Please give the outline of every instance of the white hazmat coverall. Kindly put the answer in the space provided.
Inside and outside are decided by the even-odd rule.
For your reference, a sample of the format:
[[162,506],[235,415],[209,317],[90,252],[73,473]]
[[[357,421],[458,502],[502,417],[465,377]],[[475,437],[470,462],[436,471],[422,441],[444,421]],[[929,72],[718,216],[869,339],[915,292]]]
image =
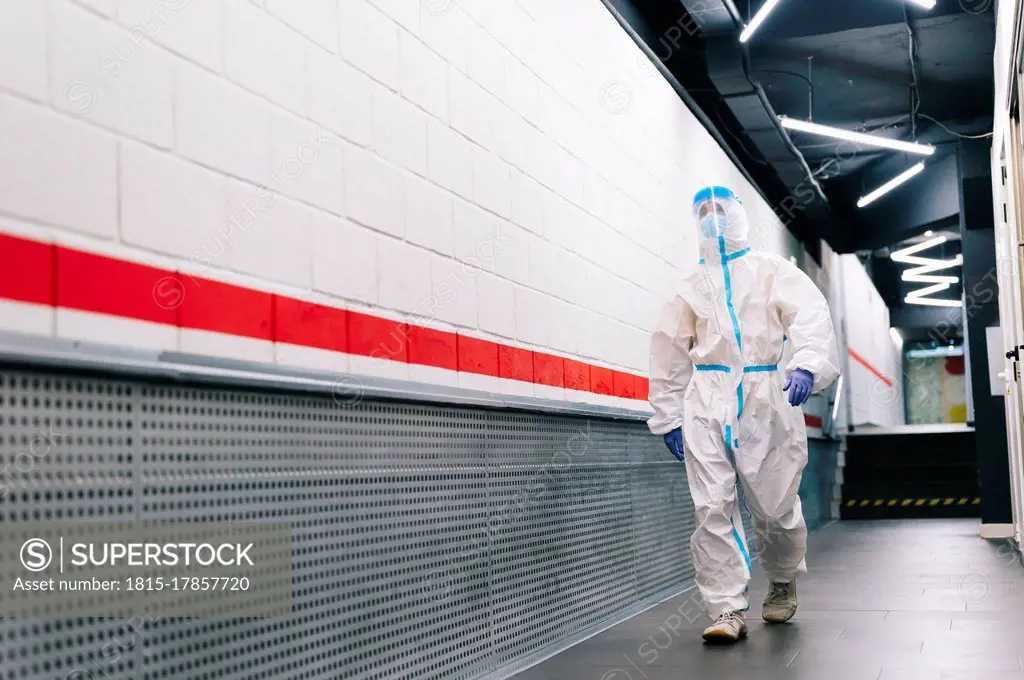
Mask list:
[[[758,547],[764,567],[773,582],[789,582],[805,570],[807,530],[798,493],[802,471],[807,461],[807,440],[802,408],[789,405],[783,386],[787,373],[800,367],[814,375],[812,393],[820,392],[836,380],[840,372],[834,330],[826,300],[811,280],[792,263],[776,255],[751,250],[747,242],[749,227],[745,209],[732,191],[722,187],[709,187],[696,194],[693,211],[701,234],[701,262],[695,273],[682,280],[662,313],[651,339],[649,400],[655,414],[647,421],[651,433],[664,434],[682,427],[688,482],[696,514],[696,528],[690,543],[697,584],[712,620],[726,612],[748,610],[747,590],[751,565],[737,500],[736,482],[738,477],[759,538]],[[785,343],[789,362],[780,368]]]

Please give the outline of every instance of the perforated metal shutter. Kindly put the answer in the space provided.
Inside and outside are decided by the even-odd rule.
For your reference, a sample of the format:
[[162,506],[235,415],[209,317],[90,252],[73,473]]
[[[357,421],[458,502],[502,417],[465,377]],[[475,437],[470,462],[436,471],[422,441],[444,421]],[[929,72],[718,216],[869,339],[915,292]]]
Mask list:
[[89,619],[42,611],[37,620],[0,622],[4,642],[0,678],[223,679],[262,678],[314,679],[475,678],[511,664],[661,594],[682,589],[693,577],[688,544],[694,521],[683,469],[641,423],[467,407],[353,400],[341,406],[331,398],[8,370],[0,373],[0,458],[8,471],[0,509],[2,522],[48,519],[102,521],[182,520],[285,522],[293,527],[294,614],[286,619],[209,621],[153,618],[135,631],[126,621]]

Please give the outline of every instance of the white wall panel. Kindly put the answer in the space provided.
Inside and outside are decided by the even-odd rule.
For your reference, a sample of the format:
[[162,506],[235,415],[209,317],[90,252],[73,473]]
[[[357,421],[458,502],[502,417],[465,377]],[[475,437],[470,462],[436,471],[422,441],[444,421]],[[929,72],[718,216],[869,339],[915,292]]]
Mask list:
[[863,266],[855,255],[843,255],[841,268],[845,302],[843,313],[845,322],[849,370],[846,376],[848,383],[853,426],[868,425],[886,427],[902,424],[903,373],[899,355],[895,351],[889,331],[890,326],[888,309]]

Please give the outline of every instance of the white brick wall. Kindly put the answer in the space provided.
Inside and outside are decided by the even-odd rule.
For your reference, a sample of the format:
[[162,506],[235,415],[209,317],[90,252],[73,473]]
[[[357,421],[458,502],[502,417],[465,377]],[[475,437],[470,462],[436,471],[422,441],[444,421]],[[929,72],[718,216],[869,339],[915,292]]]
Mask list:
[[422,304],[432,292],[431,280],[431,253],[417,246],[388,238],[382,238],[378,244],[379,284],[379,303],[384,307],[408,313],[422,313],[424,308]]
[[216,72],[223,71],[223,49],[222,45],[223,17],[221,2],[183,2],[179,0],[168,3],[165,10],[164,5],[148,0],[101,0],[111,6],[118,6],[117,15],[123,25],[143,30],[147,38],[180,55]]
[[37,100],[45,100],[47,96],[46,4],[42,2],[25,2],[21,0],[0,0],[0,13],[5,19],[0,25],[0,88],[6,88]]
[[369,146],[372,142],[373,129],[372,122],[372,81],[353,67],[332,55],[317,49],[309,49],[307,66],[308,70],[309,115],[311,119],[322,126],[361,146]]
[[220,249],[213,242],[226,218],[226,184],[222,176],[186,161],[136,143],[125,142],[121,144],[120,165],[123,176],[121,188],[121,237],[124,242],[138,247],[151,249],[168,255],[189,258],[204,247],[214,252]]
[[231,82],[209,73],[192,64],[182,61],[177,66],[175,76],[175,150],[179,155],[224,173],[258,182],[268,182],[272,171],[268,146],[270,105]]
[[0,146],[0,210],[8,214],[40,221],[70,230],[108,238],[117,236],[117,140],[104,131],[35,104],[0,94],[0,127],[4,132],[4,141]]
[[246,0],[222,0],[224,4],[224,52],[225,72],[230,79],[280,105],[300,114],[306,114],[307,107],[305,72],[307,40],[283,23]]
[[418,105],[440,121],[448,121],[448,65],[442,58],[409,33],[402,32],[400,36],[401,70],[400,82],[402,96]]
[[[258,201],[257,186],[233,181],[228,185],[228,214],[236,226],[230,237],[223,258],[224,266],[232,270],[270,281],[285,283],[308,290],[312,284],[312,255],[311,222],[313,209],[279,195],[272,201]],[[221,261],[215,260],[214,265],[219,265]]]
[[405,178],[402,197],[404,203],[406,239],[410,242],[446,255],[452,255],[454,243],[454,204],[453,197],[443,189],[420,178],[410,175]]
[[313,287],[329,296],[376,305],[378,298],[378,287],[377,274],[378,270],[377,249],[378,236],[373,232],[349,221],[322,214],[315,214],[312,219],[313,259]]
[[428,115],[407,100],[382,86],[376,85],[373,92],[373,148],[382,158],[422,176],[427,176],[427,127]]
[[[0,217],[45,240],[54,232],[109,242],[123,253],[208,262],[206,276],[263,282],[267,290],[305,291],[323,301],[397,317],[410,314],[432,293],[443,300],[434,307],[438,325],[640,373],[647,370],[647,334],[674,280],[697,259],[689,215],[690,196],[703,184],[731,182],[758,216],[771,213],[654,69],[641,67],[642,55],[598,0],[216,0],[158,3],[147,0],[0,0],[0,130]],[[274,191],[269,206],[254,201],[259,185]]]
[[269,12],[276,16],[311,40],[333,53],[337,53],[339,36],[337,0],[305,0],[298,2],[291,0],[266,0],[266,7]]
[[94,104],[82,113],[85,118],[128,136],[165,148],[171,147],[173,136],[173,59],[164,52],[136,44],[121,27],[76,5],[57,3],[51,5],[48,42],[51,102],[58,106],[64,105],[71,86],[73,93],[83,88],[91,88]]

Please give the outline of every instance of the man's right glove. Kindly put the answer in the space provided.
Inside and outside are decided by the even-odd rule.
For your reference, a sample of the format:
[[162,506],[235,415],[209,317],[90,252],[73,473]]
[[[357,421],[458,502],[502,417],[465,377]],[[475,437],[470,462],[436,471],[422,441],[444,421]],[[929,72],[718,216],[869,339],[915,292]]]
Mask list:
[[681,461],[684,461],[683,437],[682,428],[678,428],[665,434],[664,439],[665,444],[676,458]]

